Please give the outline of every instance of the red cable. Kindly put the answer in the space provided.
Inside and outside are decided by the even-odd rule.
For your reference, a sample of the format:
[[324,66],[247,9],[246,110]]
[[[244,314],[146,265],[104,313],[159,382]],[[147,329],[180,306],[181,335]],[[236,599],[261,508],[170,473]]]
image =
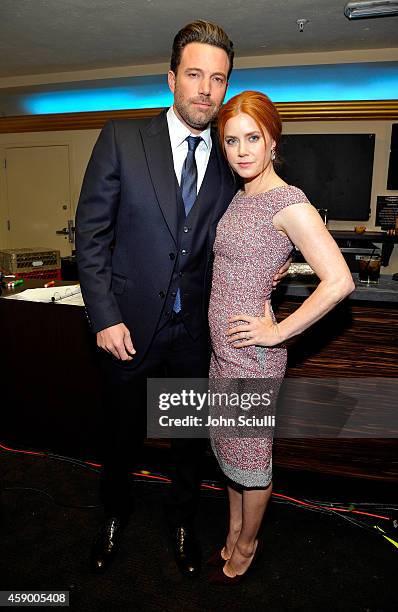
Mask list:
[[[278,497],[290,501],[292,501],[300,505],[312,508],[337,512],[344,512],[362,515],[385,520],[392,520],[390,517],[369,513],[362,511],[343,508],[337,508],[329,506],[320,506],[299,500],[298,499],[281,494],[272,492],[272,496]],[[131,472],[132,475],[137,477],[171,483],[171,479],[166,477],[139,472]],[[7,451],[17,453],[40,456],[44,457],[48,453],[21,450],[9,448],[0,443],[0,448]],[[202,483],[200,488],[220,491],[224,488]],[[87,461],[83,461],[84,464],[98,468],[99,468],[103,465]]]
[[46,456],[46,453],[41,452],[27,451],[22,450],[14,449],[9,448],[4,445],[0,444],[0,448],[1,448],[4,450],[16,453],[20,453],[24,454],[42,456]]

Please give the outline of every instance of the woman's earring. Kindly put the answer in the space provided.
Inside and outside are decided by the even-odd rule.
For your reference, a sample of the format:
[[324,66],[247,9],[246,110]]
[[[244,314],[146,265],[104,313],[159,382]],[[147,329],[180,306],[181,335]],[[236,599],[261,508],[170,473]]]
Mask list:
[[271,149],[271,161],[274,161],[276,157],[275,148]]

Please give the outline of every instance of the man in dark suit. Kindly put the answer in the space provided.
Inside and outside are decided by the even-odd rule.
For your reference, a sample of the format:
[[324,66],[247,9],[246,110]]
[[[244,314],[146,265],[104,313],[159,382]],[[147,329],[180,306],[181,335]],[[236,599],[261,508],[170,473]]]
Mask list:
[[[207,377],[209,361],[207,312],[211,275],[212,248],[217,224],[236,191],[236,185],[210,125],[223,102],[233,62],[233,45],[221,27],[198,20],[180,30],[174,40],[168,83],[174,95],[174,105],[147,124],[133,120],[111,121],[104,127],[94,148],[85,176],[76,217],[76,245],[81,286],[92,329],[96,333],[107,383],[107,440],[101,484],[106,519],[92,549],[92,566],[98,571],[104,570],[114,555],[130,511],[128,468],[132,461],[131,453],[145,434],[146,378],[156,376],[183,377]],[[168,516],[173,532],[174,553],[179,568],[185,575],[194,575],[199,568],[200,553],[193,526],[199,496],[201,447],[204,441],[174,439],[172,443],[172,482]]]

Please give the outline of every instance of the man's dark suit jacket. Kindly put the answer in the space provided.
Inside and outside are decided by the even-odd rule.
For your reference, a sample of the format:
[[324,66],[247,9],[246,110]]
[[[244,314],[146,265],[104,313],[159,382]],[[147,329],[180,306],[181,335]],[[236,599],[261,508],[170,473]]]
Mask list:
[[[148,123],[135,120],[110,121],[104,127],[95,146],[85,175],[76,217],[76,243],[79,274],[83,295],[93,333],[122,322],[130,329],[137,356],[133,362],[138,363],[146,351],[158,326],[164,303],[164,298],[169,288],[175,265],[178,246],[178,184],[175,174],[165,110]],[[210,223],[207,228],[206,262],[201,295],[195,296],[202,304],[205,322],[211,279],[211,258],[217,223],[225,211],[236,190],[235,181],[219,147],[217,134],[212,133],[212,153],[216,158],[218,171],[209,179],[207,170],[195,206],[200,204],[200,200],[211,195],[214,200]]]

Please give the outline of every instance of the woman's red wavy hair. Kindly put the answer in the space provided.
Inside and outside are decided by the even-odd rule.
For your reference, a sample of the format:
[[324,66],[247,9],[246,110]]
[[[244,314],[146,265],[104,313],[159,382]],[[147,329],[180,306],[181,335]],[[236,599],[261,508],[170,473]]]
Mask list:
[[217,125],[221,146],[225,155],[225,145],[224,140],[225,130],[225,126],[228,120],[240,113],[245,113],[251,117],[257,124],[265,140],[264,127],[275,141],[277,149],[280,140],[282,129],[282,123],[278,112],[275,106],[269,98],[263,93],[249,90],[241,93],[231,98],[221,109],[218,115]]

